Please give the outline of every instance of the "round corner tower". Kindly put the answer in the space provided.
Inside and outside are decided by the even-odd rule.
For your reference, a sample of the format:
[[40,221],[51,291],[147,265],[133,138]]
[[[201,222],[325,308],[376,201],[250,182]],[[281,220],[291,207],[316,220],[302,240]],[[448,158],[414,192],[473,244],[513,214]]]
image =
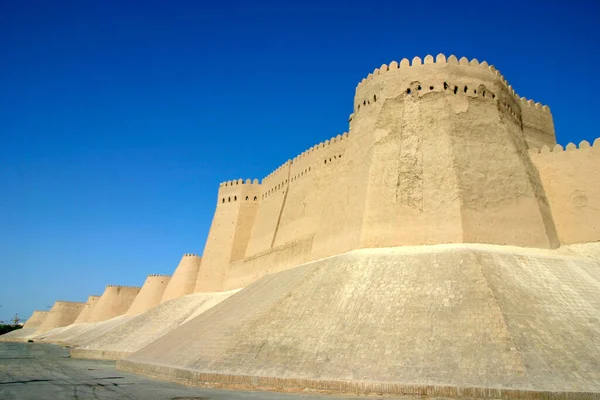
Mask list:
[[[357,197],[355,207],[362,209],[363,220],[358,247],[371,247],[470,242],[549,248],[558,247],[558,241],[549,206],[539,176],[529,157],[522,108],[532,106],[518,97],[495,68],[483,62],[439,55],[435,59],[428,55],[423,62],[417,57],[377,69],[357,86],[354,102],[354,112],[350,122],[352,135],[355,179],[367,192]],[[554,137],[549,109],[535,106],[535,116],[550,122],[551,141]]]

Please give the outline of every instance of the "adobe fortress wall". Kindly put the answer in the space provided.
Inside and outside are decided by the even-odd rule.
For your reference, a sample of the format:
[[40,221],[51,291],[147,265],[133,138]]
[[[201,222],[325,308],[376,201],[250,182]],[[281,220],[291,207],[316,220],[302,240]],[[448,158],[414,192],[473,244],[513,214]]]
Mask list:
[[47,311],[35,310],[28,320],[26,322],[23,327],[23,329],[36,328],[38,328],[43,322],[47,317],[49,312]]
[[147,278],[140,291],[127,311],[126,315],[135,315],[140,314],[150,309],[159,304],[163,295],[164,291],[168,284],[171,278],[169,275],[150,274]]
[[39,333],[45,332],[55,328],[66,326],[72,324],[76,319],[83,309],[86,303],[82,302],[60,301],[56,301],[46,317],[39,326],[36,332]]
[[578,147],[572,143],[568,144],[564,150],[561,145],[557,145],[552,148],[544,145],[540,150],[536,149],[529,150],[531,157],[539,172],[550,203],[559,238],[562,244],[567,244],[600,241],[600,186],[598,175],[600,171],[600,139],[595,139],[593,147],[586,141],[582,141]]
[[111,285],[107,285],[102,295],[96,304],[89,317],[87,322],[98,322],[110,319],[126,313],[140,291],[140,287],[123,286]]
[[189,294],[194,292],[198,275],[201,260],[202,259],[195,254],[185,254],[182,258],[165,289],[161,299],[161,303],[176,298]]
[[74,322],[75,323],[83,323],[88,322],[88,320],[96,304],[100,298],[100,296],[98,295],[90,295],[82,311]]
[[450,243],[485,243],[556,249],[561,244],[539,170],[528,153],[531,147],[555,144],[552,116],[548,107],[518,96],[498,70],[484,62],[440,55],[383,64],[357,86],[348,132],[314,146],[280,166],[260,182],[236,180],[220,184],[216,209],[197,280],[196,291],[226,290],[244,286],[265,275],[309,261],[359,248]]
[[250,233],[254,225],[254,221],[260,202],[260,185],[256,179],[252,181],[239,179],[222,183],[219,188],[217,206],[211,225],[204,251],[195,290],[204,292],[218,290],[223,287],[223,283],[227,276],[227,270],[232,261],[242,259],[246,251],[250,237]]

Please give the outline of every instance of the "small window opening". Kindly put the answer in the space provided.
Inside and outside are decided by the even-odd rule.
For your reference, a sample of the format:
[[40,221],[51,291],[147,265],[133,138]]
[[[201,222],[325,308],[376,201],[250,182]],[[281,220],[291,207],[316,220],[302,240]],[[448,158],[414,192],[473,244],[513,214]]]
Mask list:
[[249,200],[249,196],[246,196],[245,199],[247,202]]
[[327,162],[327,160],[324,160],[324,164],[328,163]]
[[257,196],[254,196],[254,201],[257,201]]
[[474,93],[475,94],[477,94],[477,90],[475,88]]
[[495,99],[495,94],[492,94],[492,98]]
[[449,87],[447,83],[445,81],[444,83],[444,90],[447,90]]
[[454,92],[453,90],[454,94],[457,94],[458,88],[456,85],[454,88]]
[[231,202],[231,197],[228,197],[228,202]]
[[466,85],[464,88],[464,92],[467,93],[468,89],[468,88]]
[[485,93],[485,89],[482,93],[482,96],[485,97],[486,91]]
[[223,198],[222,201],[222,203],[225,203],[225,198]]
[[420,90],[422,89],[421,85],[419,85],[417,89]]
[[411,94],[411,90],[409,87],[406,92],[407,94]]
[[429,88],[430,90],[434,90],[434,86],[430,86]]
[[237,196],[234,196],[234,201],[237,201]]
[[378,101],[377,100],[377,98],[375,94],[373,98],[374,102]]

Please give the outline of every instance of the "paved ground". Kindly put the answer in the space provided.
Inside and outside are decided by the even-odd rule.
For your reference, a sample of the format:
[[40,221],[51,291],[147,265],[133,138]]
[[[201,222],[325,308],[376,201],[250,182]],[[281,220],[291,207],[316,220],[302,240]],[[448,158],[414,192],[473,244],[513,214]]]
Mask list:
[[54,345],[31,343],[0,343],[0,399],[121,399],[220,400],[255,399],[309,400],[326,399],[333,400],[350,399],[350,397],[271,393],[267,392],[250,392],[193,388],[155,380],[116,370],[114,362],[76,359],[70,358],[67,349]]

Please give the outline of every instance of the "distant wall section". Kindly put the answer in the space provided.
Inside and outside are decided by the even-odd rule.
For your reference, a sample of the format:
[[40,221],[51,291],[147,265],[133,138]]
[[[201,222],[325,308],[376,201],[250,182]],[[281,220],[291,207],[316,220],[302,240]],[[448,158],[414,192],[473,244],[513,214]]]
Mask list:
[[201,263],[201,258],[194,254],[185,254],[180,261],[163,294],[161,300],[163,302],[189,294],[194,292]]
[[127,315],[136,315],[145,312],[159,304],[165,289],[167,286],[171,278],[169,275],[164,275],[150,274],[147,278],[144,284],[133,302],[127,311]]
[[25,329],[34,328],[38,328],[43,322],[47,317],[49,312],[48,311],[44,311],[36,310],[26,322],[23,327]]
[[80,302],[60,301],[56,301],[50,310],[47,316],[37,329],[37,332],[44,332],[52,329],[69,325],[73,323],[83,309],[86,303]]
[[92,311],[88,320],[88,322],[97,322],[107,320],[126,313],[140,291],[139,287],[108,285]]
[[100,296],[96,295],[92,295],[90,296],[89,296],[84,308],[77,318],[74,322],[75,323],[83,323],[88,322],[88,320],[96,304],[100,298]]

